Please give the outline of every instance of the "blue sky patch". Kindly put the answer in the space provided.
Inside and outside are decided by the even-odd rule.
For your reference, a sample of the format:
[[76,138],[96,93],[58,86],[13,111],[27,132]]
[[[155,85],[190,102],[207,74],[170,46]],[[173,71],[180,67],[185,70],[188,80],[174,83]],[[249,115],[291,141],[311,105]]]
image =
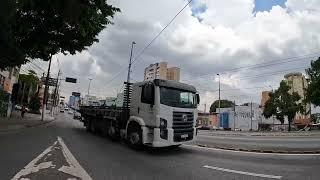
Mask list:
[[191,2],[190,5],[192,13],[192,16],[196,17],[200,22],[203,20],[203,19],[198,16],[203,13],[207,10],[207,5],[203,3],[199,3],[199,2],[195,0]]
[[273,8],[271,7],[278,5],[284,8],[285,8],[285,4],[287,0],[255,0],[255,6],[253,12],[255,15],[258,12],[269,11]]

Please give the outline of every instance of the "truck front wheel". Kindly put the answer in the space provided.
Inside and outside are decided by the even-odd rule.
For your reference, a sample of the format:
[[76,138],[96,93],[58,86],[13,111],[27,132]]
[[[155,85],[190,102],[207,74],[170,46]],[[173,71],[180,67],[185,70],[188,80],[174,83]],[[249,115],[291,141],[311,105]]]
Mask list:
[[140,125],[138,125],[135,123],[131,124],[133,125],[130,124],[128,128],[128,130],[127,139],[130,146],[135,149],[141,148],[142,144],[142,133]]

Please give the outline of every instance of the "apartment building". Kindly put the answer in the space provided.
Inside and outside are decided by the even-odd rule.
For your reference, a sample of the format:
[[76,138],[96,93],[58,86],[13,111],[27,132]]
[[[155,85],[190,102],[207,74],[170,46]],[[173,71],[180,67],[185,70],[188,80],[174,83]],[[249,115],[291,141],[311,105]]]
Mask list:
[[180,81],[180,68],[176,67],[169,67],[168,69],[168,63],[166,62],[161,62],[159,63],[151,64],[147,67],[145,68],[144,77],[144,81],[149,81],[155,79],[160,79],[171,80]]

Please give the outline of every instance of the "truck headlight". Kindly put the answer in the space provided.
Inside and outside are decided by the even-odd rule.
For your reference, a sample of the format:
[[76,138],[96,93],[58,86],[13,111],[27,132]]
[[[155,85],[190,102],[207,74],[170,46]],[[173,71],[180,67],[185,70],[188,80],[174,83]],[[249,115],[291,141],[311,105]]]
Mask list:
[[160,129],[163,129],[167,128],[167,120],[166,120],[162,118],[160,118]]

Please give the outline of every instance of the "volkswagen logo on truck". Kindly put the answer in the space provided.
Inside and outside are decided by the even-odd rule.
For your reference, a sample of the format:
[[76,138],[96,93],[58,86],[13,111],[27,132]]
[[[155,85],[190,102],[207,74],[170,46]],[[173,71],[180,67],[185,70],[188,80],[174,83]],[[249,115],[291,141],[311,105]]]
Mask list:
[[185,114],[183,114],[182,117],[183,122],[187,122],[188,120],[187,115]]

